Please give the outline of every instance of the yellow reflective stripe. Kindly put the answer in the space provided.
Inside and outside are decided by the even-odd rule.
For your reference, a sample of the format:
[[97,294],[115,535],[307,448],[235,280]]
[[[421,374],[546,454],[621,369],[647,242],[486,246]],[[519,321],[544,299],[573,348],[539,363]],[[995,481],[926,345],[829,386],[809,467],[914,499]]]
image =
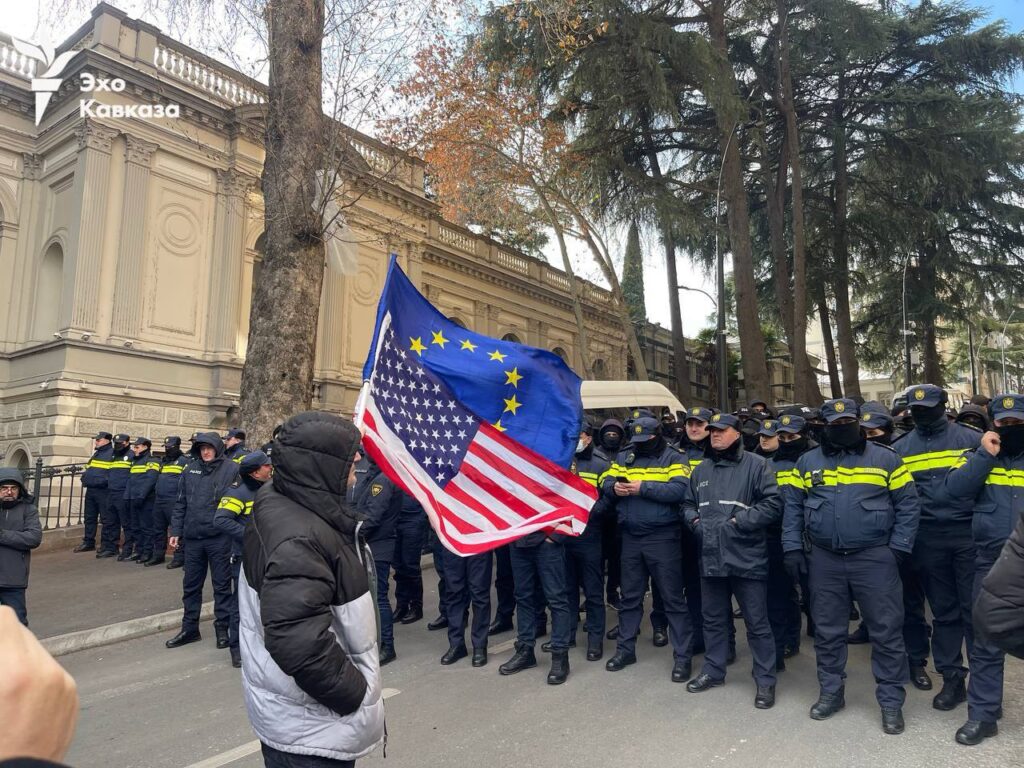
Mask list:
[[251,515],[253,506],[253,502],[249,501],[251,502],[246,502],[243,514],[246,515]]
[[[865,484],[887,487],[887,474],[883,469],[881,476],[873,471],[865,471],[873,468],[864,468],[865,472],[848,468],[839,468],[845,471],[839,472],[832,470],[823,470],[822,479],[825,486]],[[813,487],[812,476],[811,472],[805,472],[803,480],[803,488],[808,489]]]
[[578,476],[592,486],[597,487],[599,483],[599,477],[597,473],[585,472],[579,472]]
[[699,465],[704,459],[689,459],[689,464],[691,471]]
[[667,467],[624,467],[615,463],[607,474],[616,477],[625,477],[629,482],[642,481],[666,482],[679,477],[687,478],[691,475],[689,467],[679,464],[674,464]]
[[[246,504],[237,498],[226,496],[221,498],[218,509],[226,509],[237,515],[244,512]],[[249,505],[251,508],[251,501]]]
[[182,465],[173,464],[169,465],[165,465],[161,467],[161,473],[174,474],[181,474],[184,467]]
[[130,474],[142,474],[147,472],[158,467],[158,465],[145,464],[143,465],[133,465],[130,470]]
[[968,458],[966,453],[961,456],[961,457],[957,459],[953,466],[953,469],[958,469],[966,465]]
[[231,460],[235,463],[240,464],[246,454],[243,454]]
[[930,452],[903,457],[903,462],[911,472],[920,472],[951,467],[955,466],[960,458],[968,449],[964,448],[942,451]]
[[1008,469],[1001,467],[991,469],[986,480],[986,484],[1017,487],[1024,487],[1024,470],[1016,469]]
[[899,467],[890,474],[888,484],[889,490],[897,490],[904,487],[909,483],[913,482],[913,476],[909,468],[904,465]]
[[798,472],[795,470],[784,470],[776,472],[776,478],[778,486],[790,486],[802,489],[804,486],[802,481],[799,476]]

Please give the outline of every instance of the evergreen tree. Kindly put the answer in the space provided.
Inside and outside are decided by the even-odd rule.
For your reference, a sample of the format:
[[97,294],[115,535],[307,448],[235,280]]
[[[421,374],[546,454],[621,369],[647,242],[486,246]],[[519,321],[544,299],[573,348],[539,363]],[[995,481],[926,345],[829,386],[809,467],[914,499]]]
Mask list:
[[630,225],[628,235],[624,260],[622,284],[622,292],[629,309],[630,315],[634,323],[645,323],[647,319],[645,301],[645,292],[643,270],[643,259],[637,222],[634,220]]

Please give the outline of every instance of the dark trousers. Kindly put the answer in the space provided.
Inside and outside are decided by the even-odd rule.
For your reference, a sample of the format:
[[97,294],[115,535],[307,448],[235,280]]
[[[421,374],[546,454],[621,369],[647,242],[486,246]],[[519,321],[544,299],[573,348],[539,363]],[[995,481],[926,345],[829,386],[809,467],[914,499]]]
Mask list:
[[104,517],[108,499],[108,494],[106,488],[90,488],[85,491],[84,529],[82,543],[87,546],[92,547],[96,546],[97,527],[100,520]]
[[[984,722],[996,722],[998,713],[1002,705],[1005,654],[1001,650],[979,638],[974,641],[970,657],[970,673],[968,681],[968,719]],[[999,549],[987,556],[979,551],[976,562],[973,595],[976,600],[981,588],[982,582],[999,555]]]
[[134,547],[136,553],[140,554],[143,559],[148,560],[153,554],[154,528],[153,501],[152,496],[145,499],[130,501],[132,522],[135,527]]
[[391,561],[387,559],[381,559],[374,557],[374,564],[376,575],[376,591],[380,623],[380,643],[382,647],[394,646],[393,625],[393,615],[389,595],[389,581]]
[[230,647],[239,648],[239,620],[238,587],[242,558],[240,554],[230,555],[230,571],[231,575],[230,594],[228,605],[229,615],[228,634]]
[[399,518],[396,528],[395,554],[393,565],[394,572],[396,605],[400,607],[410,605],[423,606],[423,585],[420,560],[425,545],[428,522],[424,513],[415,517],[406,519]]
[[565,583],[566,579],[566,558],[564,546],[560,543],[545,541],[534,547],[510,547],[510,556],[514,577],[517,618],[517,641],[522,645],[534,647],[538,626],[542,622],[538,617],[537,591],[542,591],[547,605],[551,613],[551,645],[553,651],[567,651],[570,637],[570,612]]
[[801,623],[800,602],[795,583],[784,567],[782,546],[780,537],[769,532],[767,542],[768,562],[767,597],[767,610],[775,645],[777,659],[783,659],[786,647],[798,649],[800,645]]
[[101,516],[102,525],[101,538],[101,550],[117,553],[120,545],[122,528],[127,521],[127,503],[123,496],[124,490],[108,492],[108,497],[105,514]]
[[619,614],[619,638],[617,644],[617,652],[634,654],[643,611],[643,600],[649,578],[660,592],[674,653],[675,661],[687,663],[692,658],[693,630],[683,591],[680,532],[637,537],[624,532],[622,537],[621,570],[622,609]]
[[284,752],[275,749],[265,744],[261,744],[265,768],[354,768],[356,761],[345,761],[311,755],[303,755]]
[[924,589],[933,615],[932,651],[935,668],[946,679],[964,679],[968,673],[961,650],[966,640],[968,655],[974,642],[971,616],[976,565],[976,552],[970,522],[941,526],[922,524],[917,534],[913,560],[921,572]]
[[26,592],[26,588],[0,588],[0,605],[8,606],[14,610],[18,618],[23,625],[28,626],[27,615]]
[[732,615],[732,595],[736,597],[744,618],[748,642],[753,658],[753,676],[758,686],[776,685],[776,649],[767,611],[767,581],[733,576],[702,578],[705,654],[702,671],[717,681],[725,679],[729,641],[728,623]]
[[924,667],[931,652],[931,628],[927,622],[925,589],[922,580],[922,575],[912,556],[899,566],[904,606],[904,614],[903,637],[909,664],[913,667]]
[[440,616],[447,616],[448,594],[448,590],[445,564],[445,554],[447,551],[436,534],[431,530],[429,531],[431,552],[434,566],[438,579],[438,611]]
[[198,630],[205,581],[208,570],[213,585],[215,625],[226,629],[230,622],[231,580],[230,551],[230,539],[224,534],[208,538],[187,540],[183,571],[183,604],[184,610],[182,630],[188,632]]
[[140,526],[141,526],[142,507],[145,503],[145,499],[126,499],[126,515],[122,523],[124,535],[123,544],[123,553],[140,552],[141,538]]
[[495,561],[494,575],[497,600],[495,615],[495,620],[511,621],[516,605],[516,597],[510,552],[510,544],[494,549]]
[[602,523],[601,536],[602,558],[604,563],[606,583],[606,595],[609,602],[619,596],[621,568],[620,562],[621,548],[621,538],[619,534],[616,516],[612,514],[606,516]]
[[901,584],[895,556],[888,546],[878,546],[843,555],[814,546],[809,559],[809,579],[811,594],[811,611],[815,627],[815,644],[819,685],[823,693],[835,693],[843,686],[848,653],[847,638],[849,627],[849,602],[851,590],[869,630],[872,647],[872,668],[876,682],[876,699],[882,708],[901,708],[905,698],[904,684],[909,680],[909,669],[902,633],[904,613]]
[[[703,621],[700,564],[700,550],[699,537],[685,526],[682,531],[681,543],[684,592],[694,632],[695,643],[703,641]],[[651,624],[654,629],[664,629],[668,626],[660,591],[656,585],[652,585],[652,599]],[[735,627],[730,615],[729,628],[729,643],[735,646]]]
[[[155,557],[160,558],[165,557],[167,546],[167,532],[169,528],[175,502],[173,498],[169,500],[158,500],[154,503],[153,512],[153,527],[152,552]],[[173,554],[172,559],[181,557],[181,540],[179,540],[179,549]]]
[[446,609],[449,645],[453,647],[464,646],[466,623],[470,603],[473,607],[473,618],[471,628],[471,641],[474,649],[486,649],[491,615],[491,585],[493,562],[490,552],[465,557],[443,550],[442,561],[447,592]]
[[599,642],[603,639],[606,621],[605,596],[603,587],[600,538],[595,536],[591,538],[579,538],[569,539],[564,543],[567,563],[566,584],[566,593],[569,604],[571,628],[570,639],[575,642],[579,621],[580,597],[580,588],[582,587],[586,612],[585,630],[590,641]]

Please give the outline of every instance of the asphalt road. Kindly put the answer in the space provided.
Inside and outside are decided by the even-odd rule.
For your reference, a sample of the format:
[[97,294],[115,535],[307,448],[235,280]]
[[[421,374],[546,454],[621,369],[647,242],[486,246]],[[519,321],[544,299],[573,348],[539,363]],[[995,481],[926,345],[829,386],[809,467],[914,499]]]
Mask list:
[[[603,662],[587,663],[582,647],[571,653],[572,674],[565,686],[546,686],[545,658],[539,667],[509,678],[500,677],[496,667],[511,654],[511,632],[493,639],[489,666],[473,670],[468,659],[444,669],[437,662],[446,645],[442,633],[428,633],[424,623],[396,628],[398,660],[384,669],[389,739],[386,762],[379,752],[359,763],[399,768],[430,766],[517,768],[525,766],[579,767],[670,765],[760,768],[775,758],[794,768],[829,766],[838,768],[923,767],[994,768],[1020,764],[1024,749],[1024,663],[1009,661],[1001,735],[974,749],[956,745],[952,735],[967,716],[964,706],[948,714],[931,709],[931,694],[908,689],[906,734],[896,737],[881,734],[866,646],[851,647],[846,709],[828,722],[811,722],[806,711],[818,694],[810,640],[780,677],[777,707],[766,712],[753,709],[754,689],[740,623],[740,655],[724,687],[694,695],[670,681],[671,655],[668,648],[653,649],[648,625],[638,644],[639,664],[618,673],[605,672]],[[254,768],[263,764],[245,716],[239,672],[230,667],[227,651],[215,650],[211,625],[203,624],[204,642],[174,650],[163,648],[164,636],[148,637],[60,658],[79,683],[83,713],[68,763],[79,768],[219,768]]]

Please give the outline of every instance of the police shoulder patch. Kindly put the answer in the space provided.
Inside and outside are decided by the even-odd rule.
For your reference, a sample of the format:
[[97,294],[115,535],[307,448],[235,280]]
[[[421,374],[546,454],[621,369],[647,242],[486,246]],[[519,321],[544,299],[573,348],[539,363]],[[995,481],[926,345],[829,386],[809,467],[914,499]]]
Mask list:
[[237,488],[241,486],[242,482],[240,478],[236,478],[231,484],[230,487],[233,488]]
[[371,495],[375,496],[379,495],[383,490],[383,485],[375,483],[371,487]]

